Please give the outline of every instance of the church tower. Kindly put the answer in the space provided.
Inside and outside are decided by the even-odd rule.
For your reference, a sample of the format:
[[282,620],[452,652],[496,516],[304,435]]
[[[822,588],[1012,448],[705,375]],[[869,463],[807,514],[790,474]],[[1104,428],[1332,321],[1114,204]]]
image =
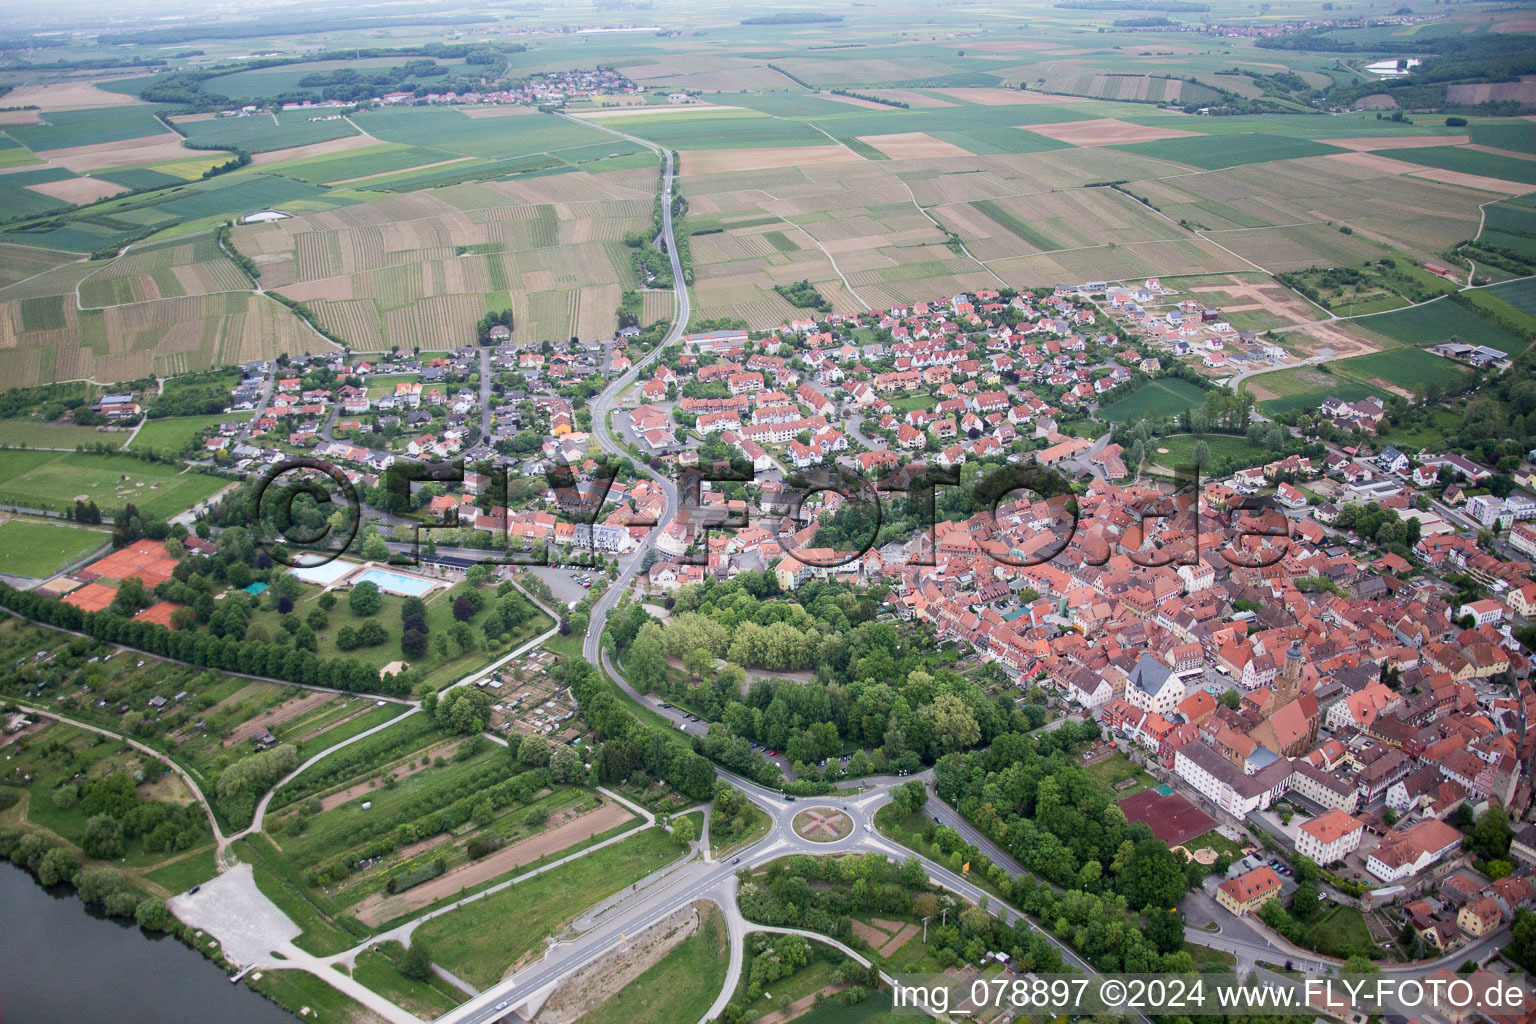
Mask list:
[[1284,664],[1275,688],[1273,700],[1271,707],[1277,709],[1285,706],[1300,697],[1303,653],[1299,642],[1293,642],[1286,654]]

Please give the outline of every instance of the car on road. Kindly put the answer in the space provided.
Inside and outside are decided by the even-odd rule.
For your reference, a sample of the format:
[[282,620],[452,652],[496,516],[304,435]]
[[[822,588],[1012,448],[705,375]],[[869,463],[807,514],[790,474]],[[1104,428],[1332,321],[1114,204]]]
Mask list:
[[201,890],[201,884],[193,886],[188,892],[188,895],[192,895],[196,894]]
[[777,750],[769,750],[767,754],[768,757],[773,757],[777,756]]
[[739,856],[730,861],[732,865],[738,864],[740,860]]

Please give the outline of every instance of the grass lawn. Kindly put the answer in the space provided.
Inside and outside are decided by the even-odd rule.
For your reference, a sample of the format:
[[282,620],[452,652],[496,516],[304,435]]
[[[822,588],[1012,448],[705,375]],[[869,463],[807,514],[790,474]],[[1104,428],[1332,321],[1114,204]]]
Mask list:
[[1259,409],[1267,415],[1274,416],[1300,409],[1305,410],[1316,409],[1330,395],[1346,401],[1353,401],[1372,396],[1385,399],[1388,393],[1384,389],[1331,373],[1331,367],[1302,366],[1277,370],[1250,378],[1244,383],[1244,387],[1257,393],[1266,392],[1277,397],[1260,399]]
[[[371,616],[354,616],[345,593],[340,593],[335,605],[328,613],[328,625],[317,633],[317,654],[322,658],[348,657],[377,669],[402,658],[400,645],[403,597],[382,593],[380,609]],[[496,600],[494,588],[480,588],[486,605],[467,622],[477,647],[463,652],[454,644],[444,656],[433,643],[423,657],[410,663],[424,671],[424,682],[436,689],[456,681],[549,628],[551,620],[535,608],[533,616],[517,626],[508,644],[486,651],[477,646],[484,641],[483,624]],[[453,601],[474,586],[461,582],[446,590],[439,588],[423,599],[426,605],[430,640],[447,635],[457,623],[452,612]],[[370,619],[379,623],[389,635],[382,644],[342,652],[336,645],[337,634],[344,625],[355,629]],[[250,622],[265,629],[275,636],[285,617],[274,608],[271,596],[261,598]],[[290,615],[303,620],[317,607],[321,589],[305,583]]]
[[1420,349],[1406,348],[1349,358],[1333,364],[1334,372],[1365,386],[1377,386],[1375,382],[1380,381],[1422,394],[1430,384],[1448,386],[1456,384],[1471,372],[1464,365],[1440,355]]
[[724,982],[728,962],[726,929],[720,912],[714,904],[701,904],[702,917],[698,931],[674,947],[660,960],[600,1007],[582,1017],[582,1024],[663,1024],[674,1021],[696,1021],[705,1015]]
[[354,979],[422,1019],[436,1019],[466,999],[465,995],[445,980],[434,975],[428,982],[405,977],[395,966],[405,950],[398,942],[384,943],[379,952],[372,950],[359,954],[353,974]]
[[745,1020],[754,1021],[803,997],[817,992],[831,983],[837,964],[846,959],[845,955],[824,943],[815,943],[812,948],[815,955],[810,962],[791,976],[769,984],[757,1000],[748,1003],[747,995],[752,966],[757,956],[753,951],[753,936],[748,933],[742,975],[734,1000],[746,1006]]
[[1231,968],[1236,966],[1236,955],[1227,952],[1185,942],[1184,948],[1195,960],[1197,967],[1202,967],[1209,964],[1219,968]]
[[93,445],[98,443],[119,444],[127,436],[126,432],[103,432],[95,427],[48,423],[34,419],[18,418],[0,420],[0,445],[45,448],[61,448],[72,449],[82,445]]
[[175,454],[180,453],[204,431],[217,427],[221,423],[238,420],[243,422],[250,419],[251,412],[163,418],[148,421],[135,437],[129,450],[142,451],[160,451]]
[[712,815],[710,825],[710,838],[717,857],[726,855],[733,851],[750,845],[766,835],[771,824],[771,820],[767,814],[749,802],[746,807],[750,823],[738,831],[722,831],[722,820],[718,814]]
[[[1123,753],[1116,753],[1103,760],[1085,767],[1085,771],[1101,786],[1120,799],[1151,787],[1157,784],[1153,778],[1135,765]],[[1126,778],[1134,778],[1137,784],[1121,790],[1115,789],[1115,784]]]
[[677,858],[680,851],[669,835],[658,829],[646,829],[635,836],[442,915],[417,928],[413,938],[429,943],[435,962],[477,987],[486,987],[498,981],[509,966],[540,946],[543,939],[585,908],[617,892]]
[[1204,440],[1208,450],[1210,462],[1207,468],[1219,467],[1228,462],[1239,464],[1232,468],[1240,468],[1240,464],[1255,464],[1279,458],[1278,454],[1263,446],[1250,444],[1245,437],[1225,434],[1208,434],[1201,436],[1183,434],[1151,439],[1147,445],[1147,453],[1151,461],[1170,469],[1195,465],[1195,451],[1197,444]]
[[131,502],[145,515],[168,518],[215,494],[229,484],[225,480],[191,470],[184,472],[175,466],[146,462],[134,458],[92,454],[13,451],[0,464],[0,500],[27,507],[60,511],[73,504],[78,495],[94,501],[108,515]]
[[903,1024],[912,1020],[911,1010],[902,1015],[893,1013],[890,993],[882,990],[873,992],[861,1002],[852,1006],[847,1006],[836,998],[825,1001],[820,1006],[814,1006],[805,1014],[795,1019],[795,1024]]
[[368,1024],[382,1020],[375,1013],[315,976],[300,970],[275,970],[267,969],[247,976],[246,982],[252,989],[296,1015],[306,1007],[311,1011],[307,1019],[322,1021],[345,1021],[349,1024]]
[[111,533],[101,531],[18,519],[0,523],[0,574],[40,578],[49,576],[73,562],[111,542]]
[[145,877],[166,889],[173,895],[184,892],[194,886],[211,879],[217,874],[214,846],[208,846],[196,852],[182,856],[178,859],[147,873]]
[[1099,416],[1115,424],[1150,416],[1159,417],[1176,415],[1187,409],[1203,405],[1205,393],[1199,386],[1180,378],[1167,378],[1150,381],[1133,393],[1100,410]]
[[1351,907],[1335,906],[1315,919],[1304,935],[1302,944],[1324,955],[1346,958],[1355,953],[1374,957],[1377,951],[1361,912]]
[[898,398],[892,399],[890,403],[898,417],[914,409],[928,410],[936,406],[936,399],[929,395],[908,395]]
[[1445,436],[1459,429],[1463,421],[1463,413],[1457,410],[1438,408],[1431,411],[1426,422],[1409,429],[1394,426],[1391,430],[1379,436],[1382,444],[1392,444],[1406,451],[1429,448],[1436,449],[1443,447]]

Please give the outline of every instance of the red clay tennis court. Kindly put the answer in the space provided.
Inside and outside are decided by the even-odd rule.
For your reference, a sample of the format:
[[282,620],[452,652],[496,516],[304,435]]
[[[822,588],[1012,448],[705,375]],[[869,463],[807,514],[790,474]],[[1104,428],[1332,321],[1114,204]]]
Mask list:
[[86,612],[100,611],[108,607],[116,596],[114,589],[98,583],[89,583],[78,588],[63,598],[64,603],[68,603]]
[[1121,801],[1120,806],[1129,821],[1146,823],[1152,830],[1155,837],[1169,846],[1176,846],[1216,828],[1216,821],[1181,794],[1164,795],[1153,789],[1147,789]]
[[104,557],[77,573],[79,577],[89,579],[101,577],[118,580],[136,576],[141,579],[146,590],[152,589],[160,583],[171,579],[177,561],[166,554],[162,541],[141,540]]
[[132,617],[136,620],[154,623],[170,628],[171,624],[171,615],[180,605],[167,601],[159,601],[149,607],[144,609]]

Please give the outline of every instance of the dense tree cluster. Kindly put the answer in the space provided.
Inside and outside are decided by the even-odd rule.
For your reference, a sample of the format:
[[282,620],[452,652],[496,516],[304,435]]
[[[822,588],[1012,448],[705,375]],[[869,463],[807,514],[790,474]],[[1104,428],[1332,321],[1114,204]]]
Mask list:
[[[563,666],[564,680],[577,700],[583,717],[603,742],[592,757],[591,772],[595,781],[609,784],[623,782],[641,774],[667,783],[693,800],[708,799],[714,790],[715,771],[709,760],[682,742],[675,734],[643,725],[588,663],[572,661]],[[566,757],[563,751],[576,752],[569,747],[556,747],[551,756],[551,770],[555,767],[555,757]]]
[[[1110,792],[1102,787],[1061,747],[1053,751],[1042,748],[1045,738],[1008,734],[996,738],[986,751],[946,756],[936,765],[936,789],[941,796],[1027,868],[1054,885],[1080,889],[1091,895],[1118,896],[1133,910],[1173,907],[1197,877],[1190,877],[1182,860],[1153,838],[1148,826],[1128,822]],[[1059,732],[1098,728],[1092,724],[1067,727]]]

